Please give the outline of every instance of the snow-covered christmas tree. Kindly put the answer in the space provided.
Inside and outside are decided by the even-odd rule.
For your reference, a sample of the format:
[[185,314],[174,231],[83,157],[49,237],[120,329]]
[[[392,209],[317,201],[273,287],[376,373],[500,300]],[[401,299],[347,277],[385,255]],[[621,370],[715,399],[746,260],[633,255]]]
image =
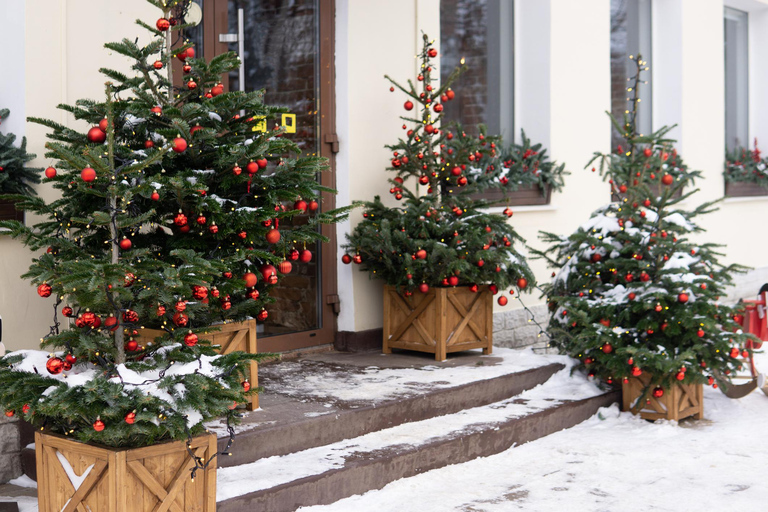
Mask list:
[[700,178],[700,172],[689,169],[673,147],[674,141],[666,137],[670,129],[666,127],[646,136],[635,132],[639,79],[644,66],[639,56],[635,59],[637,72],[627,89],[632,95],[630,108],[622,123],[613,120],[615,128],[624,136],[625,143],[610,154],[597,154],[587,167],[597,164],[618,200],[600,208],[572,234],[566,237],[546,233],[543,238],[552,245],[549,251],[539,253],[557,269],[552,283],[545,287],[552,315],[549,327],[555,346],[580,361],[588,373],[610,384],[642,375],[651,378],[635,407],[642,407],[650,393],[659,398],[677,382],[729,386],[731,374],[739,368],[747,339],[732,318],[733,310],[721,302],[733,273],[744,270],[741,266],[720,264],[719,245],[701,242],[699,217],[714,210],[714,203],[705,203],[691,210],[684,207],[695,198],[694,180]]

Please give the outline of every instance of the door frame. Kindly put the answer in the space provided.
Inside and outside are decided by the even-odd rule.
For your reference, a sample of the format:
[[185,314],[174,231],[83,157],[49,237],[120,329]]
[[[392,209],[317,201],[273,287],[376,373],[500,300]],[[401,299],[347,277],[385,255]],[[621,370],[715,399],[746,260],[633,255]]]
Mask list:
[[[335,155],[338,151],[338,140],[336,136],[335,67],[335,0],[317,0],[319,57],[317,109],[320,115],[317,134],[320,156],[328,158],[329,170],[320,174],[319,183],[336,190],[336,168]],[[319,272],[319,286],[320,328],[259,338],[258,347],[260,352],[283,352],[334,343],[337,330],[338,301],[336,224],[321,224],[321,232],[330,242],[321,244],[321,262]],[[229,50],[227,43],[219,43],[218,34],[228,33],[228,0],[206,0],[203,6],[203,19],[204,55],[206,60]],[[326,211],[336,208],[336,194],[321,192],[321,209]],[[229,86],[228,76],[222,76],[222,83],[227,91]]]

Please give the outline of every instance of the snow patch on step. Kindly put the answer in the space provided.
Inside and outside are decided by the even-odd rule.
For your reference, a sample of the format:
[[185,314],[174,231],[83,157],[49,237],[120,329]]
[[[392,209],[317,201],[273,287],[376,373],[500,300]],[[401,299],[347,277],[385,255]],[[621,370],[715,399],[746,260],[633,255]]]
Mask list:
[[[498,427],[507,421],[557,406],[564,401],[589,398],[603,393],[596,385],[577,372],[572,378],[569,371],[574,361],[558,356],[536,356],[539,366],[554,361],[567,363],[567,368],[557,373],[545,383],[514,397],[488,405],[465,410],[456,413],[400,425],[343,441],[290,454],[265,458],[252,463],[218,469],[217,501],[221,501],[344,467],[347,461],[363,458],[375,458],[378,452],[412,449],[436,440],[460,437],[471,433]],[[445,369],[441,371],[454,370],[459,368]]]

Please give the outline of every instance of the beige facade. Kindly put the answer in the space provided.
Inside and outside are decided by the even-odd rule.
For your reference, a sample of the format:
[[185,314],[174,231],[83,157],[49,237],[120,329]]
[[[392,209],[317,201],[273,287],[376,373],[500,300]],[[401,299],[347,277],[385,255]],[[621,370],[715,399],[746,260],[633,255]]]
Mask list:
[[[548,145],[552,158],[567,164],[566,188],[546,206],[517,207],[511,221],[531,245],[539,246],[538,231],[570,233],[610,196],[608,185],[584,167],[594,151],[610,150],[610,124],[605,111],[610,109],[609,39],[610,0],[515,0],[515,129],[524,128],[531,138]],[[399,138],[403,97],[390,91],[383,74],[403,81],[416,74],[415,54],[423,31],[439,40],[439,0],[336,0],[336,74],[337,120],[341,151],[337,156],[338,205],[387,195],[384,167],[389,157],[384,145]],[[5,54],[23,54],[23,58],[10,59],[9,84],[0,84],[0,106],[8,106],[16,116],[39,116],[74,125],[54,108],[59,103],[102,96],[104,80],[97,70],[101,67],[125,68],[125,60],[103,49],[103,43],[143,34],[133,23],[136,18],[153,20],[158,13],[143,1],[28,0],[0,4],[0,13],[21,15],[26,22],[0,34],[0,46]],[[693,204],[723,196],[724,127],[723,0],[653,0],[654,126],[677,123],[678,148],[688,164],[705,175]],[[49,329],[51,303],[40,299],[31,285],[18,277],[28,267],[30,255],[18,242],[0,237],[0,310],[5,326],[4,340],[9,349],[32,348]],[[701,238],[724,244],[725,260],[768,270],[768,242],[759,233],[759,222],[768,212],[768,197],[749,199],[727,199],[717,212],[702,219],[708,232]],[[761,85],[768,66],[768,0],[727,0],[724,4],[750,11],[750,136],[768,141],[768,92]],[[382,287],[352,266],[338,264],[338,278],[341,312],[337,322],[339,331],[359,331],[381,327]],[[36,164],[45,167],[49,162],[42,156],[45,130],[35,124],[14,122],[2,127],[28,136],[30,149],[39,155]],[[339,241],[360,218],[360,211],[339,228]],[[532,264],[539,279],[546,282],[550,272],[540,261]],[[44,198],[52,198],[53,190],[43,185],[38,190]],[[524,299],[531,305],[541,302],[536,293]],[[497,307],[497,314],[517,306],[515,301],[505,308]],[[752,293],[748,282],[742,293]]]

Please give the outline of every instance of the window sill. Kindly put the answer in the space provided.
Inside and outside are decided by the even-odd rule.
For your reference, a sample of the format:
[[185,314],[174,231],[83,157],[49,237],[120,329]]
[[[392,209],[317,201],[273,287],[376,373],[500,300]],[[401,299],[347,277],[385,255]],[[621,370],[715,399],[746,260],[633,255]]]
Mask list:
[[759,201],[763,201],[768,200],[768,195],[761,195],[757,196],[752,196],[730,197],[725,197],[723,203],[727,204],[734,203],[738,203]]

